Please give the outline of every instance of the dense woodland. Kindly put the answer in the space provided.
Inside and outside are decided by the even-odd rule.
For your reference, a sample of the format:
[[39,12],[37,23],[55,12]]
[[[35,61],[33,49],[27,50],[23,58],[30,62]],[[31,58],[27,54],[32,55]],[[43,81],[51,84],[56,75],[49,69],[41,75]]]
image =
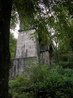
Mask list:
[[[12,98],[26,98],[30,97],[35,98],[73,98],[73,0],[27,0],[1,0],[0,3],[0,89],[0,98],[11,98],[12,95]],[[14,50],[15,44],[12,45],[12,43],[15,43],[15,40],[10,39],[10,27],[13,28],[14,28],[17,20],[16,16],[16,12],[18,12],[20,21],[20,29],[22,30],[35,29],[35,35],[39,44],[39,48],[41,49],[43,47],[47,46],[49,47],[50,65],[51,66],[50,68],[46,65],[37,64],[33,66],[27,66],[26,71],[22,76],[19,76],[17,77],[13,80],[9,80],[9,70],[11,65],[10,61],[12,61],[9,59],[14,57]],[[10,57],[10,53],[11,53],[11,57]]]

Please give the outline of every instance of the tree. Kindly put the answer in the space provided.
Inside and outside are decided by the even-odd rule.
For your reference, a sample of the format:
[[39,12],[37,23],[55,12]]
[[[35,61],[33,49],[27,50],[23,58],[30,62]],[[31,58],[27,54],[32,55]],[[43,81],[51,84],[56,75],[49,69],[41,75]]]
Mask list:
[[[12,0],[5,0],[7,1],[1,0],[0,3],[0,90],[1,88],[0,93],[0,97],[3,98],[9,98],[8,89],[8,81],[9,73],[10,59],[9,46],[9,42],[10,30],[9,32],[10,28],[10,24],[11,14],[12,4]],[[22,15],[21,12],[23,10],[25,4],[26,9],[24,10],[27,11],[27,9],[29,10],[30,14],[31,14],[30,10],[31,9],[32,11],[31,7],[33,7],[33,5],[31,3],[32,0],[30,0],[30,2],[28,1],[27,3],[26,0],[23,0],[26,2],[24,3],[26,4],[22,3],[24,5],[19,6],[21,7],[20,10],[20,17]],[[28,8],[28,6],[29,4],[30,9],[29,9]],[[20,3],[19,4],[22,2],[19,0]],[[27,16],[29,16],[28,13]],[[19,13],[19,10],[18,11]]]
[[9,45],[9,38],[10,32],[9,34],[10,30],[9,32],[10,28],[10,22],[11,14],[12,4],[12,0],[0,0],[0,98],[9,98],[8,89],[8,84],[9,70],[10,60]]

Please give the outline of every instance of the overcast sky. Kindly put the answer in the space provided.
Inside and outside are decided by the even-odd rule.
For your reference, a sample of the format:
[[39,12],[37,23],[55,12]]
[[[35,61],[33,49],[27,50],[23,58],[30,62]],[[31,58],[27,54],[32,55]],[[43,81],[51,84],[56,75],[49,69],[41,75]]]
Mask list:
[[19,24],[17,24],[15,29],[12,29],[10,30],[12,34],[13,33],[15,38],[16,38],[17,40],[18,36],[19,31],[18,33],[19,28]]
[[16,12],[16,16],[17,20],[15,29],[10,29],[10,32],[13,33],[15,38],[17,39],[18,37],[18,32],[19,34],[18,30],[20,29],[20,22],[18,12]]

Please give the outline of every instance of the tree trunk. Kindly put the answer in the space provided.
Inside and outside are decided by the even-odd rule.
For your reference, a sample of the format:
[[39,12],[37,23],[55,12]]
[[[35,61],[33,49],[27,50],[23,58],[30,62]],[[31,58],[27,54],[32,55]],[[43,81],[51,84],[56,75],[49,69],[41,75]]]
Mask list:
[[9,70],[9,64],[10,60],[9,49],[9,36],[10,32],[9,34],[10,24],[11,12],[12,4],[12,0],[0,0],[0,98],[9,98],[8,91],[8,84]]

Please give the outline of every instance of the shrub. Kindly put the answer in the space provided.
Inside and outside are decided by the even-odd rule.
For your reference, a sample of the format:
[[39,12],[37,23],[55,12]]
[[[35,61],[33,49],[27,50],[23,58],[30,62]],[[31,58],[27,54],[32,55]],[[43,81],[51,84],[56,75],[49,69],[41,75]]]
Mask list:
[[[11,80],[9,81],[9,87],[10,87],[10,90],[9,91],[12,94],[13,98],[26,98],[26,94],[25,94],[22,92],[23,87],[28,87],[31,84],[29,83],[29,78],[22,76],[16,77],[14,80]],[[24,96],[25,95],[25,96]]]
[[[9,82],[11,90],[15,91],[13,92],[17,94],[17,93],[24,96],[24,97],[14,97],[17,98],[25,98],[25,96],[23,95],[27,95],[31,97],[33,94],[36,98],[41,98],[39,97],[46,98],[73,98],[73,70],[71,69],[64,69],[60,66],[56,66],[50,69],[49,69],[47,65],[38,65],[30,67],[30,71],[29,69],[30,73],[29,76],[25,76],[25,74],[22,78],[20,77],[21,78],[18,77],[14,80],[12,80]],[[31,96],[30,95],[31,93]]]

